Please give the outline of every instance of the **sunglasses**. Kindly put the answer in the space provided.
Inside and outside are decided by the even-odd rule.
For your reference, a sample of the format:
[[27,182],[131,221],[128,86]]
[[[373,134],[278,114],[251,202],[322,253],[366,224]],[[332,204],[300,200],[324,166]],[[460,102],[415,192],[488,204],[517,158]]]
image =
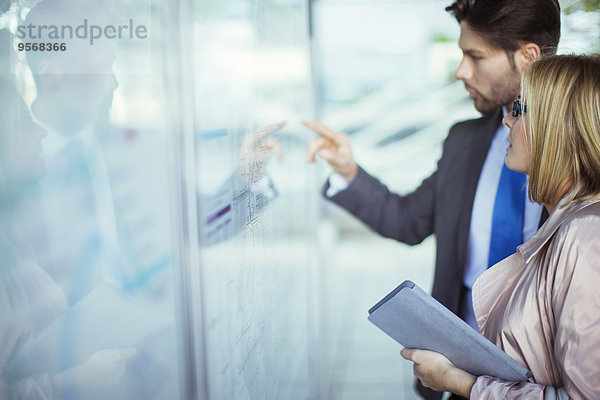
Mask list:
[[527,106],[522,104],[521,103],[519,100],[517,100],[513,102],[512,115],[513,117],[518,118],[522,113],[526,113],[527,111]]

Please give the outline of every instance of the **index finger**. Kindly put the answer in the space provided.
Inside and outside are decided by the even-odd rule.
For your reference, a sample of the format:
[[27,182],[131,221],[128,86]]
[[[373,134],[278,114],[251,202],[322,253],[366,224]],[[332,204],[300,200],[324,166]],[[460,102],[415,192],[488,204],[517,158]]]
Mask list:
[[261,140],[275,132],[280,130],[287,125],[287,121],[281,121],[281,122],[270,125],[257,130],[250,135],[246,136],[253,142],[257,142],[259,140]]
[[281,129],[287,125],[287,121],[280,121],[280,122],[270,125],[260,129],[255,132],[256,135],[267,135],[272,133]]
[[331,140],[337,144],[341,144],[342,138],[342,133],[335,131],[320,123],[312,121],[300,121],[303,125],[312,130],[323,137]]

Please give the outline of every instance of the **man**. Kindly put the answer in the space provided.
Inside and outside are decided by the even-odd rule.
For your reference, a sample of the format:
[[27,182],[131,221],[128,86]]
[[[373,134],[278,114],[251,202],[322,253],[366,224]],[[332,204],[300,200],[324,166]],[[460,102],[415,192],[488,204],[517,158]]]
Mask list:
[[[307,152],[307,160],[313,163],[317,153],[335,169],[324,189],[327,198],[349,211],[381,235],[414,245],[434,233],[437,240],[436,267],[432,295],[477,330],[471,303],[471,287],[478,275],[503,258],[513,253],[517,246],[532,235],[547,215],[538,204],[529,202],[524,189],[525,177],[510,172],[504,165],[508,131],[501,123],[503,113],[511,112],[513,103],[520,93],[520,76],[524,67],[544,54],[555,52],[560,36],[560,8],[557,0],[457,0],[445,9],[459,21],[461,33],[459,43],[464,56],[454,76],[463,82],[477,110],[483,114],[481,118],[457,123],[450,129],[437,170],[412,193],[402,196],[391,193],[387,188],[357,165],[353,158],[348,136],[310,121],[303,123],[319,134]],[[419,391],[426,399],[439,399],[441,394],[419,386]]]
[[[67,45],[64,52],[45,51],[27,52],[27,59],[36,87],[36,96],[30,108],[34,120],[48,132],[43,151],[48,173],[41,181],[41,195],[49,240],[46,248],[39,248],[39,261],[66,293],[71,303],[75,303],[85,296],[103,280],[110,253],[113,260],[120,258],[116,244],[117,226],[110,183],[102,149],[94,124],[108,115],[114,92],[118,85],[112,67],[115,57],[114,46],[107,40],[99,40],[92,46],[84,39],[67,37],[59,40]],[[54,25],[75,27],[87,17],[90,24],[104,25],[111,19],[105,7],[94,6],[89,2],[65,1],[41,1],[28,13],[24,27]],[[50,43],[58,42],[43,31],[40,40]]]

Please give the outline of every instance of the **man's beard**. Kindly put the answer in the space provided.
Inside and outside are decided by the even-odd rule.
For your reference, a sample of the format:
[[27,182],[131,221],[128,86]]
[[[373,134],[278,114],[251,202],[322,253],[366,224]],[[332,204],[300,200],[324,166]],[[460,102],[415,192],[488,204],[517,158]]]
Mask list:
[[489,97],[484,96],[478,91],[472,88],[471,89],[476,91],[478,95],[474,102],[474,106],[480,113],[485,114],[495,110],[505,105],[509,104],[516,99],[520,91],[520,75],[516,68],[512,68],[504,74],[504,76],[492,85]]

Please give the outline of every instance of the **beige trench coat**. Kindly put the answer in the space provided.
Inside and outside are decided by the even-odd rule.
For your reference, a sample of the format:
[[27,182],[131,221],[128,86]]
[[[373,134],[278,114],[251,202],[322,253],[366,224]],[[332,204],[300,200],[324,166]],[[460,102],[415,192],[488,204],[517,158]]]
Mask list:
[[568,397],[574,399],[600,399],[600,200],[582,202],[574,202],[563,208],[559,205],[547,221],[533,237],[518,248],[516,253],[500,262],[481,275],[473,287],[473,305],[480,331],[485,336],[534,373],[529,382],[520,383],[503,381],[494,377],[480,376],[471,390],[471,399],[560,399]]

